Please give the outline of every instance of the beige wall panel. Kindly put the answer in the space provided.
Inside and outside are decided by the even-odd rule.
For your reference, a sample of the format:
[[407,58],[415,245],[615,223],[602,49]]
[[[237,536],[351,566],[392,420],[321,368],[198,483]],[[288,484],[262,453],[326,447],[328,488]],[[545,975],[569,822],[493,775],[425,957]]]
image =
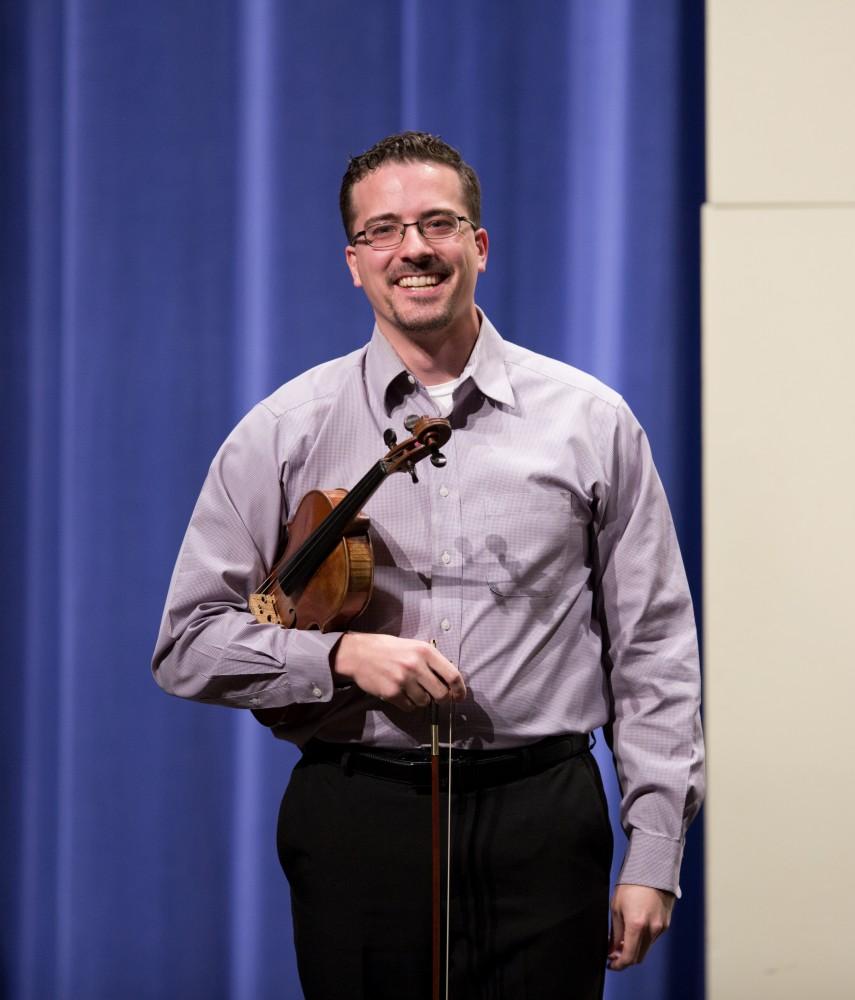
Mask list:
[[852,717],[855,694],[855,209],[712,209],[704,212],[704,337],[705,699],[709,762],[709,795],[706,813],[708,972],[708,1000],[851,1000],[855,995],[855,975],[850,956],[855,931],[853,834],[855,830],[855,737]]
[[855,202],[855,0],[707,0],[708,201],[716,203]]

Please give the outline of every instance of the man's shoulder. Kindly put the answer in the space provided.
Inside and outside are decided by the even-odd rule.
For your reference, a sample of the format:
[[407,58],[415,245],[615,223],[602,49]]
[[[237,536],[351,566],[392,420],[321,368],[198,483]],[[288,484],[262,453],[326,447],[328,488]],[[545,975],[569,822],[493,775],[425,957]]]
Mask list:
[[538,353],[505,340],[505,361],[511,371],[515,368],[534,380],[543,383],[551,382],[560,387],[584,393],[612,408],[619,408],[623,402],[622,395],[592,375],[565,362]]
[[279,387],[259,404],[277,418],[297,409],[321,405],[338,397],[344,389],[352,380],[361,378],[361,374],[366,344],[348,354],[326,361],[296,376]]

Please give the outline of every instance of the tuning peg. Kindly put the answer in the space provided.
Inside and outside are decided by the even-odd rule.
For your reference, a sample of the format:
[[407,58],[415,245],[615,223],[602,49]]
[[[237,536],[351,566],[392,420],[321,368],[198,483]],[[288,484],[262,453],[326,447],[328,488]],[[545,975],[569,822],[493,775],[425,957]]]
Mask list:
[[395,431],[391,428],[387,428],[383,435],[383,440],[387,447],[391,449],[393,447],[397,444],[397,437]]
[[447,464],[447,460],[443,454],[438,449],[434,449],[431,454],[430,459],[432,465],[436,467],[441,468]]
[[418,415],[412,414],[406,417],[404,421],[404,426],[407,431],[411,433],[414,429],[416,424],[420,418]]
[[414,465],[410,464],[409,470],[413,483],[417,484],[419,480],[418,479]]

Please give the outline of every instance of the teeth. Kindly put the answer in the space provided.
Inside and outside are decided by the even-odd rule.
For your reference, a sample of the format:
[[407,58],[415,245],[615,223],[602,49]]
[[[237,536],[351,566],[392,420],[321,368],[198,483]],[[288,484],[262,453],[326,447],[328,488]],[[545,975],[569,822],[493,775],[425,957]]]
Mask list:
[[438,284],[440,279],[437,275],[421,275],[417,276],[406,276],[399,279],[397,284],[402,287],[421,287],[432,286]]

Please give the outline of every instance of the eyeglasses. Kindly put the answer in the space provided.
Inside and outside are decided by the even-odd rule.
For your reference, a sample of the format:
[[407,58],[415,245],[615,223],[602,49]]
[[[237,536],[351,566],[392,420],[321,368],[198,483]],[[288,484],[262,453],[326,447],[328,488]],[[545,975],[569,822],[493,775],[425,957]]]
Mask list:
[[407,227],[416,226],[420,234],[429,241],[441,241],[459,234],[461,222],[466,222],[474,228],[475,224],[465,216],[456,216],[452,214],[439,213],[410,223],[404,223],[392,221],[382,221],[369,226],[352,237],[351,245],[355,245],[361,237],[367,245],[374,249],[388,249],[399,245],[403,242]]

